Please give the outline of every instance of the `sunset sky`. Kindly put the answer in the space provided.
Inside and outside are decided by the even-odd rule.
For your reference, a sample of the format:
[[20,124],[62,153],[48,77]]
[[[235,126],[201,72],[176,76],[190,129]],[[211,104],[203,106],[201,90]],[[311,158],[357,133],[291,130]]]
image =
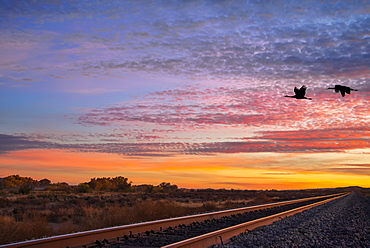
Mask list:
[[[370,1],[293,1],[206,1],[96,0],[62,1],[0,0],[0,178],[15,174],[40,180],[46,177],[53,182],[65,182],[72,184],[89,181],[93,177],[127,176],[135,185],[169,182],[183,188],[268,189],[297,189],[354,186],[370,187]],[[337,84],[345,85],[357,90],[344,97],[327,88]],[[313,100],[299,100],[283,96],[294,95],[294,87],[307,86],[306,96]]]

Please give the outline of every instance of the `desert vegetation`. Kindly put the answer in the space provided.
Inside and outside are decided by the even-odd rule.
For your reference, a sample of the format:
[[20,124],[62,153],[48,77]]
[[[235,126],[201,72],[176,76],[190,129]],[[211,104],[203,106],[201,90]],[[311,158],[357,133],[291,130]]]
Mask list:
[[185,215],[222,209],[232,208],[277,201],[287,200],[339,192],[344,191],[339,189],[286,191],[268,190],[236,190],[214,189],[180,189],[175,185],[164,182],[158,185],[135,185],[128,179],[124,177],[106,178],[92,178],[89,182],[81,183],[76,186],[71,186],[66,183],[52,183],[47,179],[38,181],[28,177],[21,177],[17,175],[12,175],[0,180],[0,244],[5,244],[30,239],[69,233],[132,223]]

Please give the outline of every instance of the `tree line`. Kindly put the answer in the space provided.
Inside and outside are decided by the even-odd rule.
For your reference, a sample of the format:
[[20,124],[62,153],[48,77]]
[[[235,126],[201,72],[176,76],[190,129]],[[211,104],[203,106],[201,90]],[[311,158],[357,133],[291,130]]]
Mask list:
[[90,193],[96,191],[130,192],[143,192],[147,193],[162,192],[172,192],[178,190],[178,186],[165,182],[163,182],[156,186],[148,184],[137,185],[133,185],[131,181],[127,178],[122,176],[112,177],[91,178],[89,182],[80,183],[76,186],[72,186],[65,182],[51,183],[49,179],[35,180],[30,177],[22,177],[18,175],[12,175],[4,178],[0,178],[0,190],[9,190],[15,193],[27,194],[34,190],[57,191],[63,191],[69,193],[75,192],[78,193]]

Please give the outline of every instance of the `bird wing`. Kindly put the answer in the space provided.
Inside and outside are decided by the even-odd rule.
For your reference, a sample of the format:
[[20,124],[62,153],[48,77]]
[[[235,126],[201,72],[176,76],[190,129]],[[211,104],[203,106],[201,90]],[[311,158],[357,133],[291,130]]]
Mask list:
[[300,90],[296,87],[294,87],[294,91],[296,95],[299,94]]
[[306,86],[303,85],[298,91],[298,88],[296,92],[295,90],[296,95],[300,97],[304,97],[306,92]]

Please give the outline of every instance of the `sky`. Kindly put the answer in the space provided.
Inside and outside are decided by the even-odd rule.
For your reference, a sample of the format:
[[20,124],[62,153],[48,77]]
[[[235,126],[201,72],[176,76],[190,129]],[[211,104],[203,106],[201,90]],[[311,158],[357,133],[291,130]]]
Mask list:
[[[303,1],[297,0],[261,1],[213,1],[199,0],[179,1],[129,0],[125,1],[105,0],[68,1],[58,0],[0,0],[0,178],[16,174],[29,177],[73,184],[88,182],[90,178],[123,176],[128,178],[136,185],[169,182],[183,188],[266,189],[299,189],[355,186],[370,187],[370,1]],[[294,87],[307,86],[306,96],[313,100],[288,98],[284,95],[294,95]],[[357,89],[344,97],[328,88],[338,84]]]

